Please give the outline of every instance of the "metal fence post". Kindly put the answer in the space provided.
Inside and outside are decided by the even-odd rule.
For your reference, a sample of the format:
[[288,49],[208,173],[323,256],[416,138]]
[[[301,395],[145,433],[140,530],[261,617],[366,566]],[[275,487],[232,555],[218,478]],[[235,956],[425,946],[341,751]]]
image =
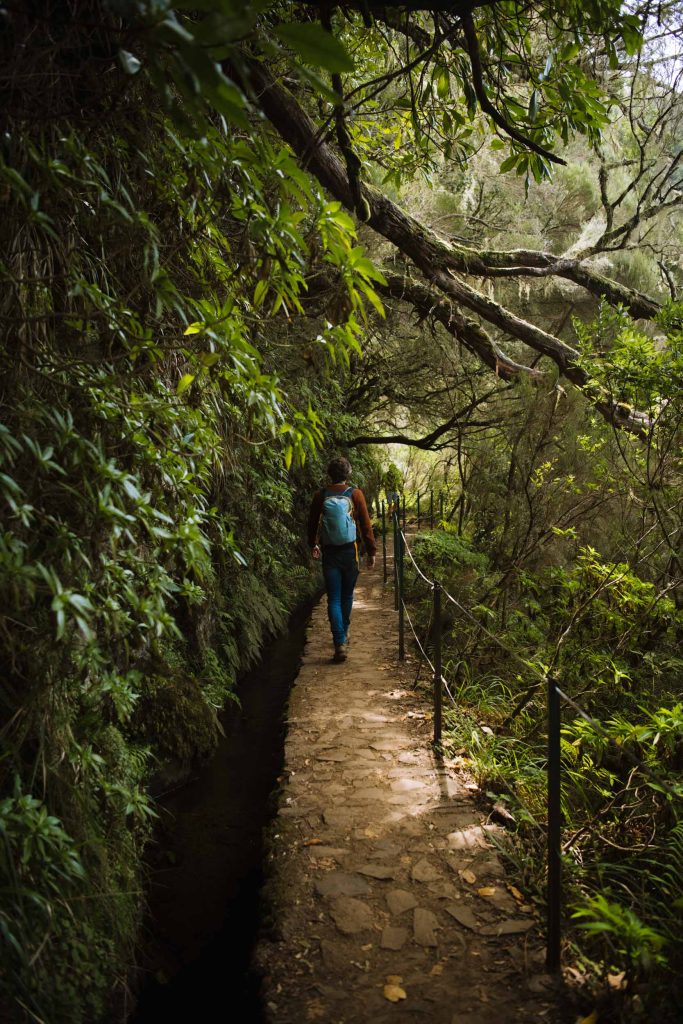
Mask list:
[[399,644],[398,656],[400,661],[405,660],[404,612],[404,541],[403,536],[399,530],[398,539],[398,622]]
[[433,506],[433,490],[430,489],[430,502],[429,509],[430,525],[430,529],[433,529],[434,525]]
[[392,517],[393,523],[393,566],[394,588],[394,609],[398,612],[399,604],[398,581],[398,515],[396,510],[394,509]]
[[558,971],[560,966],[561,914],[561,723],[560,696],[554,679],[548,676],[547,683],[548,711],[548,781],[547,804],[548,827],[547,844],[547,939],[546,966],[548,971]]
[[420,525],[420,494],[418,490],[417,497],[417,527],[419,531]]
[[386,518],[385,503],[383,499],[381,503],[382,539],[383,574],[383,581],[386,586],[387,580],[387,561],[386,538]]
[[434,666],[433,689],[434,719],[434,744],[440,744],[442,735],[442,630],[441,607],[441,587],[438,582],[434,582],[433,589],[433,616],[432,614],[434,633]]

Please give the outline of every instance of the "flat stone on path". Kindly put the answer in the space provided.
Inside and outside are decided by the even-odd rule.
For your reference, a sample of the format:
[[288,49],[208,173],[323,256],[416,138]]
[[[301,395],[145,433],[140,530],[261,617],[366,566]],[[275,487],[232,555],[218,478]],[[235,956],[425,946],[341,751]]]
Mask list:
[[409,932],[407,928],[390,925],[386,925],[382,932],[380,944],[382,949],[400,950],[405,944],[409,936]]
[[374,743],[369,744],[370,748],[375,751],[389,751],[394,752],[398,745],[397,740],[388,738],[372,742]]
[[411,872],[411,876],[413,880],[423,882],[429,882],[436,881],[442,878],[442,873],[432,864],[426,858],[422,858],[413,865]]
[[350,874],[339,871],[331,871],[315,883],[315,888],[318,893],[325,897],[352,896],[365,895],[370,891],[368,883],[363,879],[354,874]]
[[332,808],[323,811],[323,818],[326,824],[333,827],[349,828],[353,826],[356,820],[356,816],[353,810],[347,807],[342,807],[338,808]]
[[387,865],[373,864],[367,864],[355,869],[358,873],[380,880],[387,879],[391,879],[395,878],[398,869]]
[[352,796],[353,801],[359,803],[371,803],[380,801],[384,798],[385,794],[383,789],[379,787],[368,787],[370,788],[354,789]]
[[480,923],[470,908],[465,905],[454,905],[452,904],[445,907],[446,911],[461,925],[473,931],[478,931],[480,927]]
[[414,910],[413,928],[415,941],[422,946],[431,947],[437,946],[436,930],[439,926],[437,916],[433,912],[419,907]]
[[415,779],[402,777],[391,783],[391,790],[396,793],[403,793],[425,788],[426,784],[425,782]]
[[349,851],[345,848],[341,848],[322,845],[314,845],[307,848],[307,852],[310,857],[316,859],[332,858],[338,861],[348,856]]
[[397,890],[399,889],[388,892],[386,897],[389,910],[392,915],[397,916],[409,910],[414,909],[419,902],[413,894],[405,890]]
[[392,856],[393,857],[398,856],[402,851],[402,847],[398,844],[390,840],[380,840],[374,844],[374,849],[371,855],[374,857],[379,858]]
[[332,906],[330,913],[339,931],[345,934],[354,934],[373,928],[373,915],[369,906],[358,899],[342,896],[337,899]]

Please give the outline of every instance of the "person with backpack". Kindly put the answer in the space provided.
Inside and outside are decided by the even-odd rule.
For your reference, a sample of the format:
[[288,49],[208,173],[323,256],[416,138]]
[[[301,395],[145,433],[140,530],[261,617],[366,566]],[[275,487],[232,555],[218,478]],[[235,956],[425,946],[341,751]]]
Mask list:
[[376,543],[363,491],[349,482],[352,467],[345,457],[333,459],[328,466],[329,485],[315,493],[311,504],[308,525],[308,539],[313,559],[321,559],[328,603],[328,613],[334,646],[334,662],[344,662],[347,656],[348,633],[353,601],[353,594],[359,572],[359,536],[364,540],[367,568],[373,568],[375,561]]

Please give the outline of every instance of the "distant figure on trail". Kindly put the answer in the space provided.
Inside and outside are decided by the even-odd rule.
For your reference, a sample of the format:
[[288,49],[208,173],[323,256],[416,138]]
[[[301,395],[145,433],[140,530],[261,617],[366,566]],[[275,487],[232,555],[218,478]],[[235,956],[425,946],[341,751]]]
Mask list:
[[395,511],[397,514],[400,510],[400,496],[398,492],[394,490],[389,490],[385,491],[388,509],[388,512],[391,517]]
[[375,561],[376,545],[372,526],[363,492],[349,482],[352,467],[346,458],[340,457],[331,461],[328,467],[329,484],[315,494],[311,504],[308,525],[308,539],[313,559],[321,559],[328,603],[328,612],[334,646],[334,662],[346,661],[349,626],[353,601],[353,595],[359,571],[359,533],[365,544],[367,568],[373,568]]

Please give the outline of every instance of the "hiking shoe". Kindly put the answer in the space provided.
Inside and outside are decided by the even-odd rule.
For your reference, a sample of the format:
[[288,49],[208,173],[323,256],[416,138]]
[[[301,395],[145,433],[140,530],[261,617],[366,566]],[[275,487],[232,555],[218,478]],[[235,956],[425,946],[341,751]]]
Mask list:
[[333,662],[338,663],[344,662],[347,658],[347,651],[346,644],[335,644]]

